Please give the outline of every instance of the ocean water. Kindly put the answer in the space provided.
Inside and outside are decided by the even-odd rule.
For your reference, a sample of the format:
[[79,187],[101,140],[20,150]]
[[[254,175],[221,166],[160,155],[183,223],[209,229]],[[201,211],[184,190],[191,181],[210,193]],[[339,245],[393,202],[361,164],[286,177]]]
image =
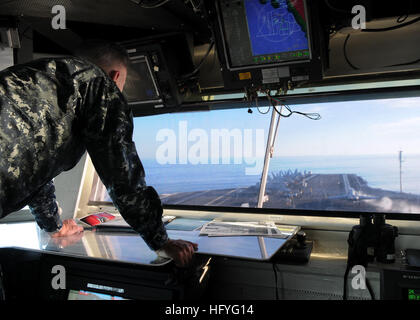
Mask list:
[[[254,185],[260,181],[260,175],[247,175],[245,169],[250,165],[242,164],[233,164],[200,165],[182,164],[160,165],[155,160],[145,159],[142,161],[145,168],[147,185],[153,185],[160,194],[232,188],[247,187]],[[394,191],[400,191],[400,165],[398,154],[391,155],[340,156],[276,157],[271,159],[269,174],[287,170],[310,171],[314,174],[355,174],[366,180],[371,187]],[[402,172],[402,184],[403,192],[420,194],[420,155],[403,155]]]

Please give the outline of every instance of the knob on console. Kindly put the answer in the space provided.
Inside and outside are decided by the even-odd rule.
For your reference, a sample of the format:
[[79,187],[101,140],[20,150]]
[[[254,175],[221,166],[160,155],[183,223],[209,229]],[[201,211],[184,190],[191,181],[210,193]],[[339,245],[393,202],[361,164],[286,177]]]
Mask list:
[[299,231],[296,236],[297,242],[298,242],[297,245],[298,247],[303,248],[306,246],[306,239],[307,237],[305,232],[303,231]]

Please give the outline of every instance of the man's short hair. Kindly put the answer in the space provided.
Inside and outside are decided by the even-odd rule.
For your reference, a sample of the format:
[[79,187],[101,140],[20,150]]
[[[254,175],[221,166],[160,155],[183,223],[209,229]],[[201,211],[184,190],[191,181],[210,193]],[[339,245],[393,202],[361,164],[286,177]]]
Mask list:
[[116,43],[99,40],[88,40],[83,43],[79,48],[75,50],[75,55],[81,58],[89,61],[101,67],[112,65],[116,63],[120,63],[127,68],[130,60],[126,49],[120,45]]

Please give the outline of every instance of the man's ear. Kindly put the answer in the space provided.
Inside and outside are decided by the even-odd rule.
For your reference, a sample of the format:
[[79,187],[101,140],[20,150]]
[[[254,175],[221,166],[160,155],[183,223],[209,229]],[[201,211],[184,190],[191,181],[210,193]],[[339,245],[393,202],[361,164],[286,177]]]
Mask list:
[[109,72],[109,75],[112,80],[116,82],[119,79],[120,75],[120,71],[113,70]]

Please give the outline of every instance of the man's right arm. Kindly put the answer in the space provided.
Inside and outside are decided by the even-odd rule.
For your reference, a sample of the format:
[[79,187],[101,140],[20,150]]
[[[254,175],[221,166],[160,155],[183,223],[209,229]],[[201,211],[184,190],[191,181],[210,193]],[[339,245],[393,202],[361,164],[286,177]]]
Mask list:
[[130,110],[120,92],[109,79],[97,78],[91,87],[91,100],[86,102],[83,115],[84,123],[83,134],[87,149],[97,172],[119,212],[128,224],[141,235],[150,248],[154,250],[160,249],[167,241],[168,237],[161,219],[163,212],[159,197],[154,189],[145,185],[144,170],[139,158],[132,138],[133,126]]
[[84,132],[84,138],[89,155],[99,176],[106,187],[114,204],[127,223],[142,236],[149,247],[153,250],[165,250],[179,265],[183,265],[191,256],[194,248],[193,244],[184,241],[177,247],[178,242],[169,239],[162,221],[163,208],[158,194],[152,187],[146,186],[144,170],[132,140],[133,128],[132,113],[123,96],[113,83],[103,79],[97,81],[93,86],[92,101],[87,102],[83,118],[85,119]]

